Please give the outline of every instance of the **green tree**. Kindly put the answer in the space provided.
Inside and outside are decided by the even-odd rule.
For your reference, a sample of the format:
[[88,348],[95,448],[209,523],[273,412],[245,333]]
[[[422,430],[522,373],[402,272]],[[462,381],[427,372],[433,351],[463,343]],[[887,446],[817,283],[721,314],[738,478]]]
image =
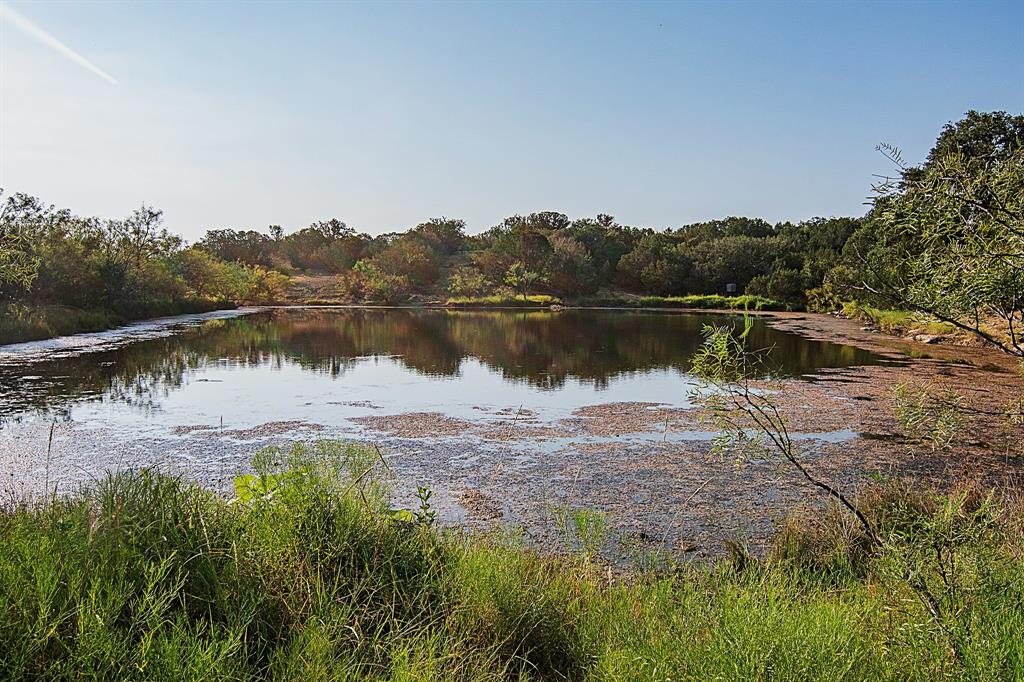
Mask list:
[[[926,313],[975,334],[989,344],[1024,360],[1024,151],[1019,145],[1008,154],[974,158],[959,150],[930,160],[925,167],[915,168],[878,187],[873,215],[874,243],[863,257],[864,273],[861,286],[899,306]],[[893,159],[900,162],[898,153],[893,152]]]
[[686,282],[692,271],[692,263],[683,250],[682,244],[673,235],[657,232],[649,232],[638,239],[631,251],[620,258],[617,264],[620,281],[632,290],[663,295],[683,294]]
[[225,262],[218,259],[211,254],[201,249],[193,247],[182,251],[174,256],[174,268],[180,275],[195,296],[201,298],[227,299],[232,298],[231,281],[231,274]]
[[410,231],[410,234],[423,240],[427,246],[439,254],[450,255],[462,249],[465,245],[465,221],[457,219],[435,218],[418,225]]
[[743,235],[734,235],[703,241],[686,247],[685,253],[693,262],[694,279],[705,292],[723,293],[727,284],[734,283],[742,291],[755,276],[770,274],[772,266],[780,253],[780,243],[774,238],[766,238]]
[[157,254],[168,254],[180,246],[180,239],[170,234],[163,226],[163,211],[144,205],[135,210],[126,218],[112,223],[111,228],[116,236],[116,241],[127,262],[137,271],[141,269],[143,261]]
[[407,278],[410,283],[421,286],[431,285],[437,281],[440,273],[440,256],[415,235],[405,234],[394,239],[381,251],[370,259],[378,269],[387,274]]
[[447,288],[448,292],[455,296],[463,296],[472,297],[479,296],[485,293],[490,289],[491,285],[490,281],[481,273],[471,268],[463,268],[453,273],[449,279]]
[[[20,290],[27,290],[38,273],[39,259],[31,253],[30,227],[45,219],[53,211],[52,207],[45,207],[36,198],[21,194],[15,194],[6,198],[0,207],[0,290],[10,287]],[[0,199],[4,192],[0,189]]]
[[265,235],[253,230],[217,229],[219,230],[209,230],[196,246],[213,254],[224,261],[245,263],[252,265],[270,265],[270,239]]
[[958,153],[969,159],[992,160],[1006,159],[1024,143],[1024,115],[1010,115],[1003,111],[995,112],[981,112],[970,110],[960,121],[948,123],[943,129],[927,158],[923,167],[927,168],[941,162],[952,154]]
[[760,275],[751,279],[745,290],[747,294],[763,296],[795,307],[803,305],[805,299],[805,281],[800,271],[790,268],[781,267],[773,270],[770,275]]
[[359,260],[349,272],[342,274],[339,278],[339,288],[343,296],[355,301],[393,303],[405,300],[409,297],[411,287],[408,278],[383,272],[376,264],[368,260]]
[[544,277],[540,273],[528,269],[524,263],[517,261],[510,266],[505,276],[504,283],[514,289],[522,295],[524,300],[528,299],[531,290],[537,285],[545,281]]
[[598,276],[587,248],[579,241],[575,239],[565,230],[549,237],[553,252],[551,257],[548,280],[552,287],[559,292],[575,295],[596,291],[599,286]]

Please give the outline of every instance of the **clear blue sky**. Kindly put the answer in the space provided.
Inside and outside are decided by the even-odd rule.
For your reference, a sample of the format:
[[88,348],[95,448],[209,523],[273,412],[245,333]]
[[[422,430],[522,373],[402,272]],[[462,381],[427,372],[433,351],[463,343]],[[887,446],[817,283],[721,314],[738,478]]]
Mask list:
[[[560,210],[574,217],[606,212],[629,224],[662,227],[733,214],[778,220],[863,213],[873,173],[890,170],[873,148],[880,140],[900,145],[909,160],[921,159],[944,124],[970,109],[1024,111],[1024,2],[988,3],[475,3],[439,4],[16,2],[0,17],[0,187],[30,193],[80,213],[115,217],[145,202],[164,209],[168,226],[194,240],[207,228],[284,226],[289,231],[331,216],[372,233],[403,229],[432,216],[463,217],[475,233],[518,211]],[[25,27],[25,19],[53,37],[57,46]]]

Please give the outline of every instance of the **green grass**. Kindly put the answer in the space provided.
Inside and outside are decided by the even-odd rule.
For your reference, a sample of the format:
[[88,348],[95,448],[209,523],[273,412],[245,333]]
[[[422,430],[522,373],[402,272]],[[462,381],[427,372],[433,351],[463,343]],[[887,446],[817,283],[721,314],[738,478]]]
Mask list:
[[561,304],[561,299],[548,295],[532,295],[525,297],[518,295],[496,295],[469,297],[454,297],[447,299],[446,305],[457,307],[544,307]]
[[950,334],[957,330],[953,325],[935,320],[916,312],[900,310],[880,309],[857,302],[848,302],[843,305],[842,313],[847,317],[869,323],[878,327],[880,331],[889,334],[900,335],[912,330],[921,333],[936,335]]
[[746,309],[758,311],[763,310],[789,310],[788,305],[759,296],[745,295],[730,297],[718,295],[690,295],[678,297],[669,297],[649,296],[640,298],[637,304],[641,307],[663,307],[709,309]]
[[46,304],[40,305],[18,304],[0,305],[0,345],[51,338],[71,334],[101,331],[122,325],[133,320],[192,313],[207,312],[232,306],[223,302],[197,300],[169,302],[137,303],[117,311],[105,310],[83,310],[66,306]]
[[[286,452],[267,451],[256,459],[257,474],[237,482],[239,497],[231,502],[177,479],[145,471],[112,476],[75,496],[6,509],[0,519],[0,679],[141,679],[664,680],[1011,679],[1024,672],[1024,578],[1019,527],[1006,521],[1020,518],[975,495],[936,499],[892,486],[864,502],[887,541],[881,552],[867,553],[854,527],[835,510],[785,526],[768,560],[756,561],[737,551],[732,560],[705,567],[686,564],[612,574],[594,551],[606,526],[591,512],[567,512],[567,526],[581,533],[585,552],[558,557],[527,549],[509,534],[465,535],[435,529],[427,514],[389,510],[385,472],[365,448],[323,441]],[[941,600],[942,618],[932,619],[903,576],[905,566]],[[940,574],[930,558],[947,547],[955,560]]]

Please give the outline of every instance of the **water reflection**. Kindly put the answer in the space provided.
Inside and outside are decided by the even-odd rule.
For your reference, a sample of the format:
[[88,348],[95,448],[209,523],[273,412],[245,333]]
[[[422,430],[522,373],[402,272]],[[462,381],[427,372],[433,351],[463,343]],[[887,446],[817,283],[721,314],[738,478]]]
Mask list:
[[[271,372],[294,367],[327,378],[337,379],[368,358],[389,358],[406,371],[425,377],[461,377],[468,366],[480,365],[499,375],[506,384],[525,384],[535,390],[558,391],[570,380],[601,390],[618,378],[660,370],[686,372],[705,323],[739,323],[736,317],[645,311],[459,311],[392,309],[273,309],[238,318],[213,320],[173,336],[144,340],[113,350],[72,355],[56,360],[0,366],[0,414],[9,417],[28,411],[47,409],[59,414],[75,402],[101,400],[147,409],[158,405],[161,399],[181,387],[191,374],[194,381],[217,380],[197,378],[195,370],[216,368],[217,374],[257,367]],[[877,356],[853,347],[808,340],[756,321],[750,337],[753,347],[771,349],[768,366],[772,374],[783,376],[803,375],[818,369],[879,362]]]

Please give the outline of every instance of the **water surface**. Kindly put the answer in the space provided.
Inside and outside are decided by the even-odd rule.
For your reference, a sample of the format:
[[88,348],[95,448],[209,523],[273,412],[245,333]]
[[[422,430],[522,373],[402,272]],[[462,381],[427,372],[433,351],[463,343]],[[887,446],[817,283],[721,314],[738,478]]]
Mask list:
[[[436,411],[453,417],[478,419],[497,410],[523,407],[551,420],[563,417],[579,407],[604,402],[645,401],[685,407],[692,380],[687,371],[706,324],[740,324],[739,316],[622,310],[489,311],[341,308],[276,308],[242,314],[186,317],[182,322],[0,348],[0,414],[5,427],[28,420],[51,419],[139,435],[165,434],[194,424],[244,428],[272,421],[301,420],[341,428],[354,416]],[[801,376],[823,369],[880,362],[877,356],[857,348],[813,340],[776,330],[757,318],[750,337],[751,347],[767,350],[765,372],[777,376]]]

